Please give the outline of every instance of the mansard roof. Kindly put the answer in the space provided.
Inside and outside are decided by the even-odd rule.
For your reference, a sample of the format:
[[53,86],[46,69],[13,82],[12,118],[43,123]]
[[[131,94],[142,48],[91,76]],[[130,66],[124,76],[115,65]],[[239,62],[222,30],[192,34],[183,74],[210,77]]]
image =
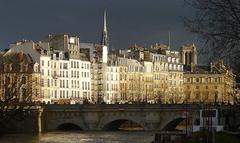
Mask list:
[[25,66],[25,69],[21,72],[33,72],[34,70],[34,64],[36,64],[33,60],[31,56],[28,54],[24,54],[23,52],[15,53],[11,52],[13,53],[7,53],[3,55],[0,58],[0,72],[20,72],[22,66]]
[[200,74],[221,74],[229,72],[231,72],[231,70],[227,67],[224,65],[222,61],[218,61],[214,63],[210,63],[209,65],[184,65],[184,71],[188,73],[195,74],[199,73]]

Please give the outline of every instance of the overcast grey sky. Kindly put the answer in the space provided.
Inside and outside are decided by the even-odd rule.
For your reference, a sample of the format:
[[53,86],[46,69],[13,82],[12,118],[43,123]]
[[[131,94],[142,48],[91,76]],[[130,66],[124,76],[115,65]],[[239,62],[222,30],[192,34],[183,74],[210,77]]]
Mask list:
[[178,49],[182,44],[193,43],[198,43],[197,39],[191,34],[186,31],[183,25],[181,18],[183,16],[193,16],[193,11],[184,4],[184,0],[0,0],[0,49],[8,48],[9,44],[18,40],[24,39],[33,40],[39,40],[49,34],[60,34],[65,33],[79,36],[81,42],[89,42],[98,43],[101,38],[103,11],[106,7],[107,11],[108,28],[110,39],[110,45],[115,48],[125,48],[136,43],[140,45],[149,45],[158,42],[167,44],[168,38],[168,31],[171,31],[171,44],[174,49]]

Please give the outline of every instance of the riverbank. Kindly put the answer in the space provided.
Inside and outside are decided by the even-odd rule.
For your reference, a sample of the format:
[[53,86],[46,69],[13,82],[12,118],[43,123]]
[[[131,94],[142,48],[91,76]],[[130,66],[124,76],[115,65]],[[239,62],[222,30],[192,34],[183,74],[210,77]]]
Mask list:
[[184,143],[203,143],[212,142],[212,140],[215,140],[215,143],[240,143],[240,137],[238,135],[234,135],[226,132],[219,132],[215,133],[215,135],[210,133],[206,131],[202,132],[197,132],[192,135],[192,138],[186,140]]

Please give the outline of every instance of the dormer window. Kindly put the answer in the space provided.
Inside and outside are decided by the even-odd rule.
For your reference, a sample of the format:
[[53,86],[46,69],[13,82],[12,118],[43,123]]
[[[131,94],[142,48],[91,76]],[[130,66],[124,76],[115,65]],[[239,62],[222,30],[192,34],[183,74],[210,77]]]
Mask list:
[[25,67],[25,72],[29,71],[28,70],[28,64],[26,64]]
[[56,60],[56,54],[53,54],[53,60]]
[[20,63],[20,72],[23,72],[23,65],[24,64]]
[[34,64],[34,72],[38,72],[38,64]]
[[10,64],[8,66],[8,70],[6,71],[10,70],[8,71],[12,71],[12,64]]

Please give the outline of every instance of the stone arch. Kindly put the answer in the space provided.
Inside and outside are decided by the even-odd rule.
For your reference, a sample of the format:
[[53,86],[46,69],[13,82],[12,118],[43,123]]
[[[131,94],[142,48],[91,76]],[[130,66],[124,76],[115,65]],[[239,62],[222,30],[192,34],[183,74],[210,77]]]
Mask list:
[[129,122],[135,125],[136,125],[137,128],[139,128],[139,130],[146,130],[144,125],[143,125],[138,121],[130,119],[116,119],[106,122],[105,123],[101,128],[101,130],[111,131],[115,131],[119,130],[119,129],[121,126],[122,125],[125,123]]
[[175,128],[185,119],[183,118],[179,117],[177,118],[176,118],[172,120],[165,125],[163,129],[165,131],[171,131],[175,130]]
[[83,129],[78,125],[74,123],[61,123],[63,124],[59,124],[56,129],[56,130],[65,131],[71,131],[75,130],[76,131],[77,130],[82,131]]

